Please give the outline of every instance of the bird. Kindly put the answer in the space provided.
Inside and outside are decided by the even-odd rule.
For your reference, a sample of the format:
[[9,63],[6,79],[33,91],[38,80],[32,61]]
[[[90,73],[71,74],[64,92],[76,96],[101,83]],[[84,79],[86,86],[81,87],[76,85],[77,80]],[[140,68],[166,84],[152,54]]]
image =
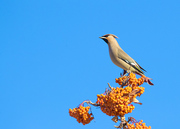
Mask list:
[[[143,76],[146,71],[145,69],[141,67],[138,63],[125,52],[123,50],[119,45],[116,39],[117,38],[119,38],[116,35],[112,34],[106,34],[98,38],[104,39],[103,40],[107,43],[109,50],[109,54],[111,59],[113,63],[124,70],[124,74],[127,73],[131,73],[129,72],[135,73],[141,76]],[[150,82],[150,78],[146,78],[145,81],[149,83],[150,85],[154,85],[152,84],[154,83]]]

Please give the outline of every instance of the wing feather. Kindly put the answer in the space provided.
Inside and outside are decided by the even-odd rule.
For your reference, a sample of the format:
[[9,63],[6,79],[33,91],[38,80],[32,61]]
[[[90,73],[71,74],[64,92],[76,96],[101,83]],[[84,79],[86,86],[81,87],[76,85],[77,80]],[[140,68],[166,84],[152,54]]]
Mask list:
[[131,66],[139,72],[143,74],[145,73],[142,71],[146,71],[146,70],[142,68],[139,64],[126,53],[121,49],[119,49],[118,52],[118,58],[122,60]]

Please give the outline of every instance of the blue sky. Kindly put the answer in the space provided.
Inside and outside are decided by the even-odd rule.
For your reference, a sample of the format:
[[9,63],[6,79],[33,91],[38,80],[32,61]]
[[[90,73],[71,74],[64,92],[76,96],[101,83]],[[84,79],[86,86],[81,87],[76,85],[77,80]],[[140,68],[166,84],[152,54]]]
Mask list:
[[71,128],[84,129],[100,128],[107,129],[114,128],[113,125],[119,125],[111,121],[111,117],[105,115],[97,107],[91,107],[95,118],[90,124],[84,126],[81,124],[77,123],[75,119],[69,116],[68,109],[76,107],[83,101],[89,99],[94,102],[96,101],[96,95],[104,92],[108,82],[115,87],[119,85],[115,81],[122,69],[114,65],[109,58],[108,47],[106,43],[98,37],[108,33],[112,33],[119,37],[118,41],[121,47],[145,69],[147,70],[146,76],[153,78],[154,87],[144,84],[145,92],[139,99],[144,105],[134,104],[136,109],[125,117],[131,116],[139,120],[143,119],[147,126],[152,126],[153,129],[180,128],[178,124],[180,112],[179,95],[179,72],[180,54],[179,50],[180,46],[180,1],[176,0],[110,0],[98,0],[94,1],[82,0],[77,1],[71,0],[33,0],[29,1],[25,0],[12,1],[8,0],[0,0],[0,57],[1,61],[0,68],[0,129],[71,129]]

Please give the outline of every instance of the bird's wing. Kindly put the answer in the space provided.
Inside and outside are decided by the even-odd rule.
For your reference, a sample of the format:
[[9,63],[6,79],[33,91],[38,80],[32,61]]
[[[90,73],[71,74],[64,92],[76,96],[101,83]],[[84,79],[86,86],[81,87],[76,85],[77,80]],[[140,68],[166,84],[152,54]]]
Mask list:
[[143,71],[148,72],[143,68],[142,68],[136,61],[136,63]]
[[118,58],[122,60],[128,64],[141,73],[143,74],[145,73],[141,70],[147,71],[145,70],[133,59],[126,53],[121,49],[119,49],[118,52]]

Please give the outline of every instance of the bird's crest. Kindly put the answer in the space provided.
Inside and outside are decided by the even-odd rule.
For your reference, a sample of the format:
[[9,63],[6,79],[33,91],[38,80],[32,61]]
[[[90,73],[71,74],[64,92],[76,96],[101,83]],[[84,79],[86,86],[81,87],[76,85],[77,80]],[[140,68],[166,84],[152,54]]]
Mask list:
[[116,35],[112,34],[108,34],[101,36],[104,37],[113,36],[114,38],[118,38]]

